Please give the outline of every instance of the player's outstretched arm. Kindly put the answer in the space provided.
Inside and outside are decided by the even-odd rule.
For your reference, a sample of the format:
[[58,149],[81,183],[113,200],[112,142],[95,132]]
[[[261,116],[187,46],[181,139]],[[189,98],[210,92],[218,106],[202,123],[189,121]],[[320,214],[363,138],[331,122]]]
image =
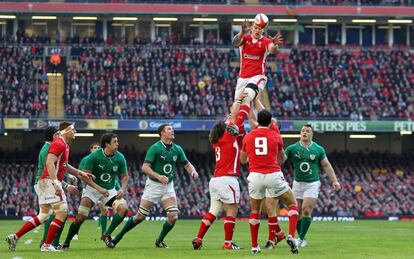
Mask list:
[[272,45],[271,43],[268,47],[268,52],[272,54],[275,54],[278,50],[280,45],[283,44],[283,38],[281,34],[279,33],[278,32],[275,36],[270,38],[272,41]]
[[69,164],[67,164],[67,172],[68,172],[72,175],[77,177],[81,179],[86,178],[95,179],[95,176],[91,173],[87,173],[80,170],[74,167]]
[[168,181],[168,177],[161,175],[152,170],[151,165],[150,163],[146,162],[144,162],[141,169],[142,169],[142,172],[151,178],[157,179],[157,180],[163,184],[168,184],[169,180]]
[[199,176],[194,166],[189,162],[184,166],[184,168],[193,180],[197,180]]
[[331,164],[327,158],[325,157],[322,161],[321,159],[321,164],[325,172],[327,173],[332,185],[332,187],[334,191],[338,191],[341,187],[339,182],[338,181],[333,168]]
[[243,35],[247,33],[250,26],[249,22],[246,20],[245,20],[242,25],[241,30],[238,34],[235,35],[232,41],[233,46],[235,47],[239,47],[241,43],[243,36]]

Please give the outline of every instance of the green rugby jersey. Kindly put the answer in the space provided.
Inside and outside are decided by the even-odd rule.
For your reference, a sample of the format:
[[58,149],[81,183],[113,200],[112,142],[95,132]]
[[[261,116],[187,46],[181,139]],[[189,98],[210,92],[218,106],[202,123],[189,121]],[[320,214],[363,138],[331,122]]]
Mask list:
[[94,174],[96,178],[94,181],[96,184],[108,190],[114,188],[116,180],[119,176],[127,173],[127,167],[125,158],[123,154],[118,151],[111,157],[105,156],[103,149],[99,149],[85,157],[84,158],[85,160],[84,164],[79,166],[81,170],[84,169],[90,171]]
[[44,171],[44,167],[46,162],[48,151],[51,144],[50,142],[45,142],[40,151],[38,156],[37,173],[34,184],[35,184],[39,181],[40,177]]
[[[179,162],[186,164],[189,162],[182,148],[178,144],[173,143],[170,149],[160,140],[152,145],[148,150],[145,158],[145,162],[150,163],[152,170],[161,175],[167,176],[170,183],[174,178],[174,174],[176,171],[176,163]],[[150,178],[153,180],[159,182],[157,179]]]
[[301,182],[310,182],[319,181],[319,167],[320,161],[327,157],[324,148],[313,141],[308,147],[304,147],[299,141],[291,145],[286,148],[285,153],[288,159],[292,160],[294,171],[294,180]]

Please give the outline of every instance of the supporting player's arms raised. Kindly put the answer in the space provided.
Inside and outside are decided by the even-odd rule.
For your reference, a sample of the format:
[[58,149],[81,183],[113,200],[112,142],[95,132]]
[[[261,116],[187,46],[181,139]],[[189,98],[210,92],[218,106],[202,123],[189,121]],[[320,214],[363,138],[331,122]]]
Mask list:
[[234,37],[232,41],[233,46],[235,47],[239,47],[244,34],[246,34],[248,31],[250,26],[251,26],[249,22],[246,19],[241,26],[241,31],[237,34]]

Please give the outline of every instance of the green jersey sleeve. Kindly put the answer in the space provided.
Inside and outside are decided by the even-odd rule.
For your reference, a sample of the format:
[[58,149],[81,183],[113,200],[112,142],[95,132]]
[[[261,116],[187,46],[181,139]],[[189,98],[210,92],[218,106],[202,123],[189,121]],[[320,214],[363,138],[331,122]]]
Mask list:
[[121,157],[120,164],[121,164],[119,170],[120,174],[123,175],[127,173],[127,163],[125,158],[123,154]]
[[94,172],[94,156],[88,155],[90,156],[84,157],[86,158],[84,164],[82,168],[82,170],[84,169],[89,171]]
[[83,170],[85,167],[86,162],[88,158],[88,156],[86,156],[83,158],[82,159],[79,164],[78,169]]
[[319,154],[320,152],[319,157],[319,161],[321,161],[327,157],[326,154],[325,149],[321,146],[319,146]]
[[178,146],[179,156],[179,161],[183,163],[183,164],[187,164],[189,162],[186,156],[184,151],[181,146]]
[[144,161],[149,163],[154,164],[154,163],[156,159],[156,149],[154,145],[150,147],[147,151]]
[[285,150],[285,154],[288,160],[289,159],[291,158],[291,152],[293,145],[289,145]]

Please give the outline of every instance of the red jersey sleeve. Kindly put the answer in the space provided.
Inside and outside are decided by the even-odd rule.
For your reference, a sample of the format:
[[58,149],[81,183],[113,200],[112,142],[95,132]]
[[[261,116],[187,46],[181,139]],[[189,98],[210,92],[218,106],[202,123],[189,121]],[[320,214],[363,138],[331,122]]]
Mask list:
[[246,135],[243,139],[242,146],[242,150],[243,152],[247,152],[246,149],[246,142],[248,138],[248,135]]
[[59,156],[64,152],[66,147],[62,141],[53,141],[49,149],[48,153],[51,153],[57,156]]
[[281,151],[284,147],[283,140],[280,134],[278,134],[278,140],[279,144],[278,147],[278,151]]
[[241,46],[242,45],[248,41],[250,40],[251,36],[250,34],[244,34],[241,40],[239,45]]

